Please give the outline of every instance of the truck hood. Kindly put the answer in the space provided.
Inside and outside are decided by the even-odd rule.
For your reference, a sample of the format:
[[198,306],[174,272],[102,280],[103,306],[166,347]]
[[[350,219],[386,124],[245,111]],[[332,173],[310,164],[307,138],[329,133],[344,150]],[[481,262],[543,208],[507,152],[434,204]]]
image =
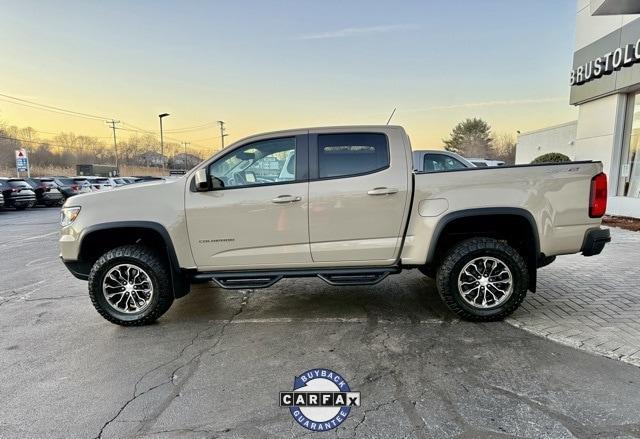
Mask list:
[[174,180],[166,181],[153,181],[146,183],[138,183],[130,186],[120,187],[114,189],[73,196],[65,202],[64,207],[81,207],[80,218],[96,223],[131,221],[152,221],[160,223],[172,223],[184,215],[184,194],[186,177]]

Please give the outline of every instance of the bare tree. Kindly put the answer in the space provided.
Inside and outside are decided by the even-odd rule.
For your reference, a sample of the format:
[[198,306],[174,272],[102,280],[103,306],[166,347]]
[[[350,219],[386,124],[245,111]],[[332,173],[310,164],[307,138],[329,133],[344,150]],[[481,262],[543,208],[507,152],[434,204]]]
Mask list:
[[515,164],[515,159],[516,145],[517,143],[514,135],[510,133],[499,133],[494,136],[494,141],[492,147],[492,156],[496,159],[505,161],[506,164]]

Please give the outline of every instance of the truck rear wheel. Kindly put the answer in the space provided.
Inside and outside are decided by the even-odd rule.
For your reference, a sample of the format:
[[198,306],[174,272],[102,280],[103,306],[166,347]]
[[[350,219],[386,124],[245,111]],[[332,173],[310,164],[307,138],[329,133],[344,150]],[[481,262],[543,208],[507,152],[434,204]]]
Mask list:
[[455,245],[444,258],[437,271],[436,282],[439,293],[446,305],[463,319],[473,321],[492,321],[501,320],[513,313],[520,305],[525,298],[528,287],[528,272],[526,263],[520,254],[508,244],[491,238],[472,238]]
[[108,251],[98,259],[91,269],[88,281],[90,297],[95,308],[105,319],[115,324],[126,326],[137,326],[144,325],[154,322],[168,310],[173,302],[173,293],[166,265],[154,252],[147,248],[139,245],[125,245]]

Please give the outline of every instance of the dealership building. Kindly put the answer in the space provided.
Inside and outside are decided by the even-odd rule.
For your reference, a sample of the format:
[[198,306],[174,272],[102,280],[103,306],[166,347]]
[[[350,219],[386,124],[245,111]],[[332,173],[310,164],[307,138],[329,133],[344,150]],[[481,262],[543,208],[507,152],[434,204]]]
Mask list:
[[547,152],[560,152],[575,160],[599,160],[603,162],[605,171],[609,177],[609,191],[608,214],[640,217],[640,0],[577,0],[576,45],[573,60],[573,67],[567,76],[567,84],[570,88],[570,104],[578,106],[578,121],[519,134],[516,155],[516,163],[528,163],[534,158]]

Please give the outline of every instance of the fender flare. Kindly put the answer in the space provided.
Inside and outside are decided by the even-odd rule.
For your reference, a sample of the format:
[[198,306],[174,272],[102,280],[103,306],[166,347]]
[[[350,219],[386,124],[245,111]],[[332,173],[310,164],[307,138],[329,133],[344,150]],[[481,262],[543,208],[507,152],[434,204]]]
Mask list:
[[451,212],[445,215],[439,220],[434,229],[427,254],[426,263],[427,265],[433,262],[436,250],[440,237],[446,226],[455,220],[462,218],[485,216],[504,215],[508,215],[517,216],[525,219],[530,227],[534,242],[534,251],[533,255],[528,255],[527,262],[529,270],[529,290],[535,292],[537,280],[537,261],[540,256],[540,247],[539,234],[536,221],[532,214],[527,210],[523,208],[511,207],[491,207],[487,208],[480,208],[468,209]]
[[113,230],[134,228],[151,230],[159,234],[162,238],[167,254],[170,270],[172,284],[175,298],[183,297],[190,291],[188,278],[181,269],[173,243],[169,234],[165,227],[159,223],[151,221],[117,221],[94,224],[82,230],[79,239],[79,255],[82,255],[84,238],[96,232],[106,230]]

